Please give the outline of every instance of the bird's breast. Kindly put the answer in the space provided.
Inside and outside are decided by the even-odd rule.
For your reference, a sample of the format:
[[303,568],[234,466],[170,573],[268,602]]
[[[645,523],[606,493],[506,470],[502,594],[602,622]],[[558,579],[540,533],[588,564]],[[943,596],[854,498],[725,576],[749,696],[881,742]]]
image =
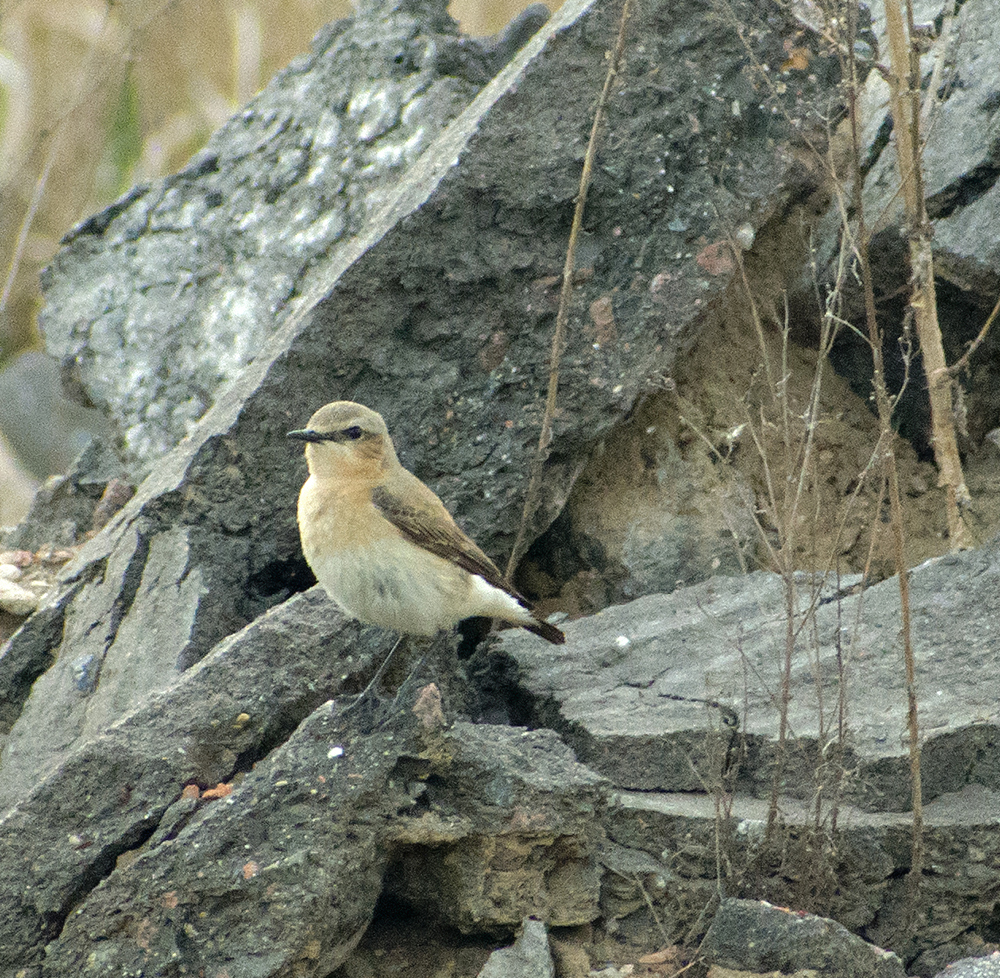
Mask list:
[[471,586],[471,576],[455,565],[411,543],[372,505],[369,488],[361,490],[349,485],[329,485],[310,476],[299,495],[298,517],[304,554],[319,583],[345,613],[364,622],[412,634],[431,635],[459,620],[453,608],[461,604]]
[[371,502],[371,489],[369,485],[340,481],[318,479],[311,475],[302,487],[298,503],[298,520],[304,551],[311,564],[310,552],[327,552],[342,548],[363,546],[396,532],[378,512]]

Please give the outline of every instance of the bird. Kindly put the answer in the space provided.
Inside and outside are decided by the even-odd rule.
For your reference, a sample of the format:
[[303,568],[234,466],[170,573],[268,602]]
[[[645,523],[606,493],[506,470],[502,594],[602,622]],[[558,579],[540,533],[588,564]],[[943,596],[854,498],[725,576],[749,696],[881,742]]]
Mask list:
[[432,636],[471,616],[491,617],[511,626],[520,626],[556,645],[566,641],[562,630],[538,617],[528,600],[507,584],[497,566],[456,523],[438,496],[400,463],[383,417],[369,407],[350,401],[334,401],[315,411],[305,428],[288,432],[286,437],[304,442],[309,474],[298,496],[297,517],[303,553],[319,584],[346,616],[409,636]]

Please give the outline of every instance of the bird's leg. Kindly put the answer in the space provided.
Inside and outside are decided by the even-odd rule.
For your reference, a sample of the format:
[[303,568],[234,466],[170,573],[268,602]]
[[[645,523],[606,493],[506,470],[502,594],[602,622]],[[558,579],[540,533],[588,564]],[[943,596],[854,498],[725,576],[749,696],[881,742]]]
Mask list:
[[393,701],[393,708],[398,708],[405,694],[411,693],[417,682],[417,678],[426,665],[428,657],[426,650],[421,655],[415,666],[412,667],[406,677],[400,685]]
[[381,679],[385,672],[393,656],[397,649],[403,641],[404,636],[400,635],[381,664],[376,671],[372,678],[366,686],[342,712],[343,714],[351,711],[367,699],[369,695]]
[[434,636],[408,636],[408,650],[416,660],[408,669],[406,676],[399,685],[393,707],[398,707],[401,701],[417,687],[433,682],[447,701],[454,703],[465,703],[468,696],[468,682],[455,654],[457,641],[453,632],[443,630]]

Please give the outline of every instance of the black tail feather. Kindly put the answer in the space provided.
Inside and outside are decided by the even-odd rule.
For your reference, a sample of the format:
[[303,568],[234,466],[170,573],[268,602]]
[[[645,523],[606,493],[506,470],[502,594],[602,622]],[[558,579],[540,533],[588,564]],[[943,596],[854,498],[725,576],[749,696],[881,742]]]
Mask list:
[[563,632],[552,624],[542,621],[537,621],[537,623],[523,626],[529,631],[541,637],[547,641],[554,644],[563,644],[565,641],[565,636]]

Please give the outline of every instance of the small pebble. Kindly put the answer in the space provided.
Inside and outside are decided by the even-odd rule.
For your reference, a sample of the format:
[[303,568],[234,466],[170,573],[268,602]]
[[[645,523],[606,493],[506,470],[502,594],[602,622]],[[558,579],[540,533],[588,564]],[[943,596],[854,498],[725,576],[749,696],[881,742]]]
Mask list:
[[11,581],[18,581],[22,576],[23,572],[16,564],[2,563],[0,566],[0,579]]
[[39,604],[39,596],[27,589],[12,581],[0,578],[0,608],[16,616],[25,616],[36,610]]
[[34,556],[31,552],[23,550],[13,550],[0,552],[0,564],[12,564],[20,568],[30,566],[34,560]]

